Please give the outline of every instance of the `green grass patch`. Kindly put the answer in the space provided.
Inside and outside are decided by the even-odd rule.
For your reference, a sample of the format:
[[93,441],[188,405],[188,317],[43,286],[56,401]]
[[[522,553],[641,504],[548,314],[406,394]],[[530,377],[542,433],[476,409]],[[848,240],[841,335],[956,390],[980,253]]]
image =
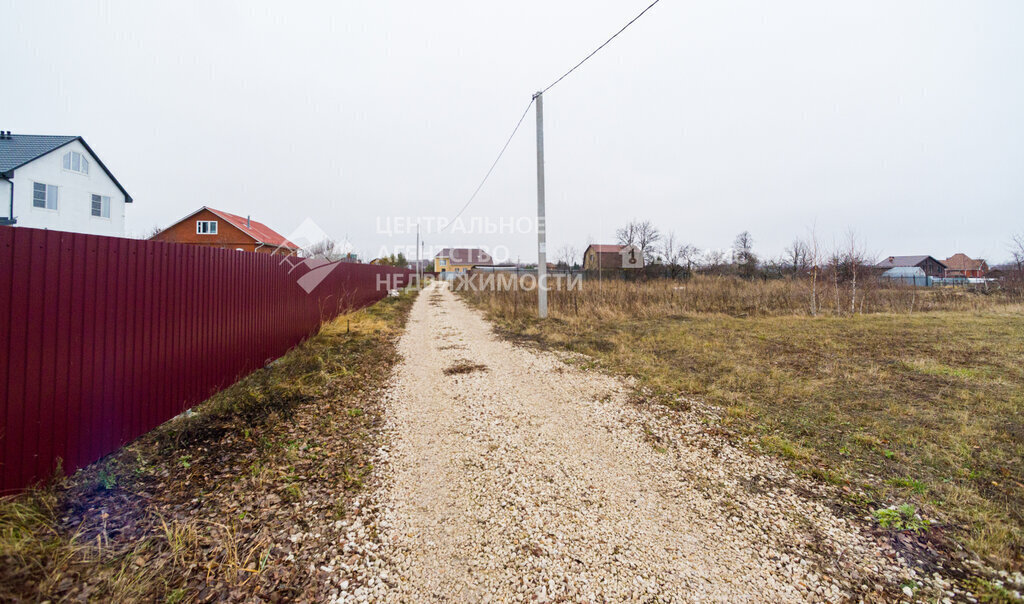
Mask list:
[[908,489],[918,494],[924,494],[927,490],[927,485],[923,482],[919,480],[910,478],[891,478],[886,481],[889,484],[896,487]]
[[903,505],[876,510],[873,515],[879,526],[896,530],[905,530],[917,533],[922,532],[928,528],[930,524],[927,520],[921,518],[914,506],[909,504],[903,504]]

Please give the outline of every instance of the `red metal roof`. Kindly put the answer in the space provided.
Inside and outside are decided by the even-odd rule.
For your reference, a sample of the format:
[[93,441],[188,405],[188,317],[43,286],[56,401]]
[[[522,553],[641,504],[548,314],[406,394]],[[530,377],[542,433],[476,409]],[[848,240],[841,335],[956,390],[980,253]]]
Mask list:
[[216,214],[256,240],[261,243],[278,247],[283,247],[296,250],[300,247],[264,224],[257,221],[212,208],[208,206],[203,206],[208,210]]
[[962,253],[957,253],[945,260],[944,263],[950,270],[988,270],[985,260],[979,259],[973,259]]
[[616,253],[620,252],[623,248],[628,246],[616,244],[591,244],[588,248],[600,253],[607,253],[611,252]]

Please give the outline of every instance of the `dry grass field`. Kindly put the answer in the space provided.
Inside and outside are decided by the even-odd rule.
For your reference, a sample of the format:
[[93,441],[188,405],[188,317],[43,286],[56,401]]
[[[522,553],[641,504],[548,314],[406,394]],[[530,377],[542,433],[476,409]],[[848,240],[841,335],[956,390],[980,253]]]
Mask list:
[[848,504],[864,516],[892,504],[910,504],[922,512],[938,542],[947,534],[1000,568],[1021,568],[1024,527],[1024,307],[1016,294],[862,286],[850,313],[850,287],[819,282],[818,316],[810,316],[810,283],[786,281],[760,282],[700,278],[685,282],[584,282],[582,291],[550,293],[551,318],[543,323],[536,319],[536,294],[522,291],[467,291],[463,294],[511,336],[588,355],[599,367],[637,378],[644,391],[674,405],[679,396],[701,398],[722,409],[719,428],[749,442],[753,447],[791,460],[796,469],[836,485]]

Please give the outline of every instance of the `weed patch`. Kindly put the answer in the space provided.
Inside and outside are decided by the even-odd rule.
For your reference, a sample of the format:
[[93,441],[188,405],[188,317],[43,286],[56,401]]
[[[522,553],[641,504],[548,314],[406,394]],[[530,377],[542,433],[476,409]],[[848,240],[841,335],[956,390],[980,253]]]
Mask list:
[[897,530],[904,530],[916,533],[924,532],[931,524],[919,515],[915,507],[909,504],[903,504],[898,506],[876,510],[873,515],[878,524],[883,528],[887,528]]
[[469,361],[459,361],[444,369],[444,374],[448,376],[466,374],[476,372],[488,371],[487,366],[479,363],[473,363]]

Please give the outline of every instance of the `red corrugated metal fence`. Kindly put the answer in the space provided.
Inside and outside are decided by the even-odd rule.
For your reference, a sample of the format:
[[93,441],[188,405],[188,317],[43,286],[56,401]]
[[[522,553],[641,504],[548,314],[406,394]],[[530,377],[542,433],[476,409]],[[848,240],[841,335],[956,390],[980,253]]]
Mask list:
[[[405,285],[411,271],[396,268],[344,263],[312,270],[295,259],[276,256],[149,241],[112,238],[24,228],[0,227],[0,492],[16,490],[51,474],[60,458],[66,471],[77,469],[104,456],[286,352],[340,312],[373,303],[386,295],[389,275],[392,287]],[[299,283],[301,278],[314,279],[327,273],[309,294]]]

